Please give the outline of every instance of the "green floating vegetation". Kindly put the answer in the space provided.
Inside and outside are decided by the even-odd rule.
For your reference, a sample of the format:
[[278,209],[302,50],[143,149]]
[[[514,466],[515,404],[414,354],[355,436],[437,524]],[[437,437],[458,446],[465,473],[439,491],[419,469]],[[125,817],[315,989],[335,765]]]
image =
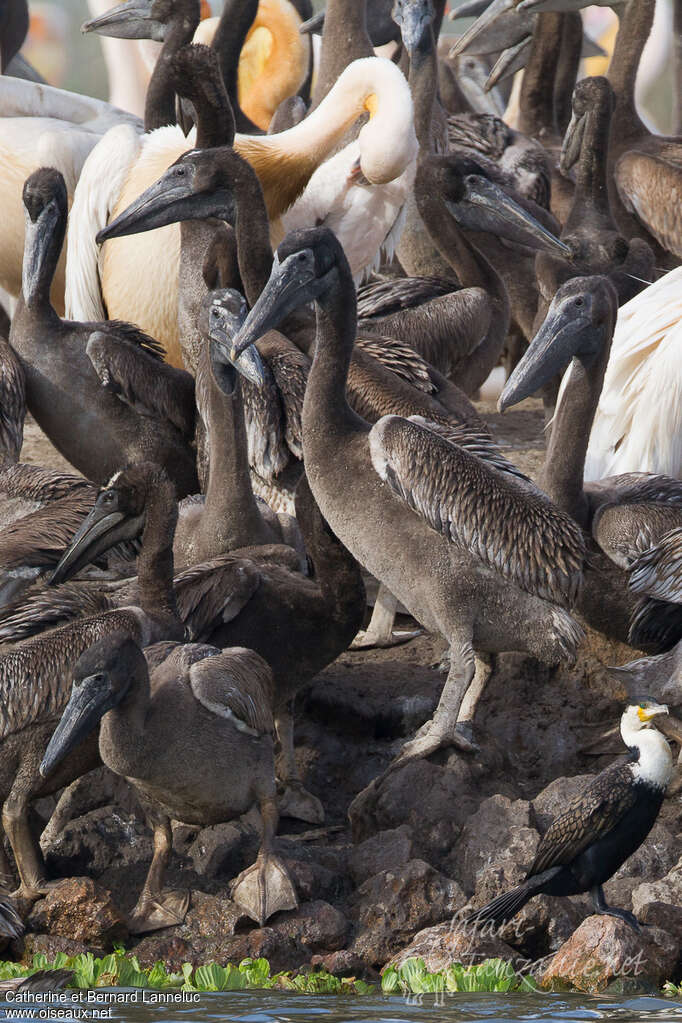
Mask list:
[[71,957],[59,952],[51,961],[42,953],[35,954],[30,966],[8,961],[0,961],[0,980],[29,976],[40,970],[71,969],[75,973],[68,987],[75,988],[120,987],[131,988],[174,989],[181,991],[203,992],[257,989],[274,989],[311,994],[365,994],[373,990],[372,986],[354,978],[339,978],[324,971],[301,973],[283,972],[271,974],[269,962],[265,958],[243,960],[238,966],[229,964],[225,967],[212,963],[195,968],[189,963],[184,963],[180,972],[168,971],[162,961],[157,961],[151,968],[143,968],[134,954],[127,954],[123,948],[117,948],[114,952],[99,959],[88,953]]
[[669,997],[680,999],[682,998],[682,984],[677,985],[670,981],[669,981],[662,987],[663,994]]
[[408,958],[398,967],[390,966],[382,973],[382,991],[386,994],[415,994],[449,992],[526,992],[539,990],[537,985],[531,977],[518,974],[509,962],[499,959],[489,959],[479,964],[465,967],[460,964],[453,964],[446,969],[429,973],[422,958]]

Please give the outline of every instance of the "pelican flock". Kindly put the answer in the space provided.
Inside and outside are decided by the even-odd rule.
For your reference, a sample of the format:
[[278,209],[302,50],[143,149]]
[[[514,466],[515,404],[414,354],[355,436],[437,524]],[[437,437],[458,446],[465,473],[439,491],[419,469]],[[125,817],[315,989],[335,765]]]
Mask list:
[[[89,0],[83,40],[108,81],[109,101],[53,87],[21,56],[31,14],[26,0],[6,0],[0,15],[0,633],[0,931],[18,961],[28,931],[59,934],[85,911],[84,952],[123,938],[146,960],[234,961],[260,954],[290,970],[312,965],[357,978],[421,955],[429,969],[489,956],[535,960],[539,981],[600,990],[645,941],[645,989],[680,980],[679,808],[682,731],[682,137],[656,135],[653,125],[679,117],[679,98],[653,117],[634,88],[657,12],[656,0],[602,0],[619,15],[597,46],[583,0],[327,0],[201,0]],[[682,39],[673,39],[671,81],[681,81]],[[476,19],[453,37],[447,13]],[[575,912],[563,898],[588,894],[592,904]],[[682,26],[682,5],[674,1],[673,32]]]

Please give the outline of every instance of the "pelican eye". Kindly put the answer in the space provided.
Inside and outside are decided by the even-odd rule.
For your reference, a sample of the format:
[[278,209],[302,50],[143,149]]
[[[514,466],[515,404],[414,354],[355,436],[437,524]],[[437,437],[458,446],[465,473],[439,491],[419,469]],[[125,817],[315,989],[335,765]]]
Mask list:
[[582,306],[583,304],[583,299],[579,297],[575,299],[575,305],[578,306]]

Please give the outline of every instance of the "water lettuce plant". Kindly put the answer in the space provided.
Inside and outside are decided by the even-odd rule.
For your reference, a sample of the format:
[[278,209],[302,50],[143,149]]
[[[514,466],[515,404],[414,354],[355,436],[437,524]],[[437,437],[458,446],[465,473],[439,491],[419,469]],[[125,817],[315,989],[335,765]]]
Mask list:
[[422,958],[408,958],[399,967],[389,966],[382,973],[382,991],[386,994],[415,994],[449,992],[502,992],[539,990],[531,977],[518,974],[510,963],[500,959],[490,959],[478,964],[466,967],[459,964],[453,964],[446,969],[429,973]]
[[245,959],[238,966],[229,964],[224,967],[214,962],[196,968],[186,962],[178,972],[169,971],[161,960],[149,968],[143,968],[134,954],[127,954],[123,948],[117,948],[113,953],[100,958],[88,953],[71,957],[59,952],[51,961],[42,953],[35,954],[30,965],[7,961],[0,962],[0,980],[28,976],[39,970],[60,969],[72,969],[74,974],[69,986],[75,988],[115,987],[173,989],[196,992],[225,991],[253,989],[277,989],[312,994],[365,994],[372,990],[372,986],[354,978],[339,978],[322,970],[304,973],[283,972],[272,974],[267,959]]

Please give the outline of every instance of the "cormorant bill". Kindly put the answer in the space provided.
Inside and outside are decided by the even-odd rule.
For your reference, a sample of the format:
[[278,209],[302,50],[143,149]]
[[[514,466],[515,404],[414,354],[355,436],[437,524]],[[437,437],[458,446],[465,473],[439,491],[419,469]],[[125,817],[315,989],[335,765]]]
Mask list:
[[636,918],[630,911],[608,906],[602,887],[645,840],[657,818],[674,767],[667,739],[650,724],[656,716],[669,713],[667,706],[649,702],[628,706],[621,718],[621,735],[628,749],[627,758],[610,766],[597,775],[552,823],[540,841],[534,861],[523,882],[495,899],[466,919],[466,925],[493,921],[500,926],[513,917],[535,895],[567,896],[590,892],[596,913],[619,917],[636,930],[641,930]]

